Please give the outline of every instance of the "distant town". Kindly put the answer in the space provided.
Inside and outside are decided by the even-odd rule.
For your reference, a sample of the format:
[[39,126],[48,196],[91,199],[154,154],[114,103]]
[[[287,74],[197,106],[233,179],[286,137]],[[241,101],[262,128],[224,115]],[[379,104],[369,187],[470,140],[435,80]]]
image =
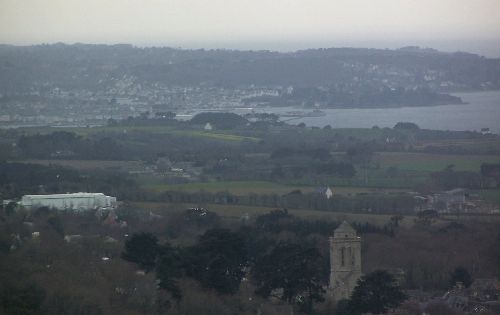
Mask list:
[[54,44],[23,47],[0,45],[0,107],[0,126],[59,125],[104,125],[108,119],[123,119],[145,115],[151,117],[169,112],[176,113],[178,118],[191,117],[193,113],[210,110],[230,111],[241,108],[249,108],[259,112],[262,108],[287,106],[305,109],[346,108],[365,108],[459,104],[464,101],[449,92],[500,89],[500,61],[464,53],[442,53],[435,50],[409,47],[396,50],[358,49],[341,48],[299,51],[292,53],[281,53],[265,51],[199,50],[184,50],[169,48],[138,48],[128,45],[76,45]]

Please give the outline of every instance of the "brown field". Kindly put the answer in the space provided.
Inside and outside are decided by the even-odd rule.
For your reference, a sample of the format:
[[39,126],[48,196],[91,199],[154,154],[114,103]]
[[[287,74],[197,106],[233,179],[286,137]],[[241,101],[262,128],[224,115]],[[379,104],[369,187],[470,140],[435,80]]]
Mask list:
[[[251,217],[257,216],[268,213],[276,208],[232,205],[221,205],[211,204],[207,205],[199,204],[174,204],[155,202],[129,202],[130,206],[146,210],[150,210],[160,214],[163,212],[174,211],[200,206],[208,209],[225,218],[232,219],[238,219],[247,214]],[[392,215],[364,214],[348,213],[319,211],[315,210],[289,209],[289,213],[302,218],[312,220],[346,220],[352,222],[367,222],[381,226],[387,223]],[[407,218],[407,222],[412,222],[414,218]]]
[[422,148],[426,146],[436,146],[434,147],[452,146],[500,146],[500,140],[493,138],[490,139],[486,138],[482,138],[480,139],[451,139],[433,140],[423,141],[418,143],[413,146],[416,148]]
[[[216,213],[226,219],[239,221],[243,215],[248,214],[251,218],[268,213],[276,209],[271,207],[263,207],[236,205],[198,204],[176,204],[157,202],[129,202],[127,205],[148,211],[152,211],[158,214],[177,211],[194,207],[203,207]],[[352,213],[323,211],[302,209],[288,209],[289,213],[306,220],[330,220],[341,221],[345,220],[350,222],[369,223],[381,226],[385,225],[393,215],[387,214]],[[455,215],[442,215],[438,218],[432,220],[432,225],[439,227],[452,221],[456,222],[481,224],[485,223],[489,223],[493,224],[500,223],[500,215],[465,215],[463,214],[458,217]],[[404,215],[400,225],[409,228],[413,226],[418,218],[414,215]]]
[[411,170],[429,172],[444,170],[448,165],[454,165],[454,169],[458,171],[479,171],[482,163],[500,163],[500,156],[492,155],[467,155],[435,154],[416,153],[396,152],[384,152],[380,153],[377,153],[373,160],[379,161],[381,168],[394,167],[404,170]]
[[[204,191],[213,193],[226,191],[236,195],[247,195],[251,193],[260,194],[276,194],[280,195],[287,194],[295,190],[300,190],[304,193],[309,193],[314,191],[320,186],[290,185],[265,181],[226,181],[198,182],[182,184],[163,184],[159,178],[155,178],[143,176],[141,182],[142,186],[147,190],[158,192],[171,191],[196,192]],[[403,189],[392,189],[356,187],[346,187],[330,186],[334,194],[339,195],[355,195],[361,193],[398,193],[408,191]]]

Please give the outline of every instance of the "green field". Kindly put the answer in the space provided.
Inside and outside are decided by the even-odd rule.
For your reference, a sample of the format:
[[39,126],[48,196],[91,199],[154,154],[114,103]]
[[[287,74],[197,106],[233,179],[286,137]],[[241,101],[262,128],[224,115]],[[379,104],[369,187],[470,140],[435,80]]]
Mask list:
[[171,132],[174,134],[186,136],[211,138],[213,139],[229,141],[249,141],[256,142],[260,141],[260,139],[255,137],[248,137],[231,134],[223,133],[219,133],[208,131],[202,131],[182,130],[176,130]]
[[440,171],[444,169],[449,165],[453,164],[456,171],[479,171],[482,163],[500,163],[500,156],[490,155],[454,155],[434,154],[416,153],[394,152],[383,152],[375,154],[374,161],[379,164],[381,168],[397,167],[401,170],[409,170],[429,172]]
[[25,128],[26,134],[34,134],[38,133],[43,134],[47,134],[58,131],[62,131],[73,132],[79,135],[84,136],[100,133],[107,133],[125,134],[137,132],[143,132],[159,135],[171,135],[206,138],[227,141],[234,141],[238,142],[245,141],[259,142],[261,139],[254,137],[249,137],[236,135],[219,131],[210,131],[186,129],[179,129],[169,126],[106,126],[104,127],[97,127],[87,128],[83,127],[59,128],[43,127]]

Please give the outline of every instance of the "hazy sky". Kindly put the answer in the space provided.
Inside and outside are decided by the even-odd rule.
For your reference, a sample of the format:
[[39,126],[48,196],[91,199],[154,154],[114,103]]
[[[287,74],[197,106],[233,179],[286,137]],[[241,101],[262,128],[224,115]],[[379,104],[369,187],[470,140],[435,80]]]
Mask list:
[[326,46],[359,46],[388,47],[411,45],[431,46],[447,50],[479,50],[488,55],[500,55],[500,0],[0,0],[0,43],[16,44],[47,43],[59,42],[128,43],[139,45],[160,45],[189,47],[264,48],[285,50],[298,48]]

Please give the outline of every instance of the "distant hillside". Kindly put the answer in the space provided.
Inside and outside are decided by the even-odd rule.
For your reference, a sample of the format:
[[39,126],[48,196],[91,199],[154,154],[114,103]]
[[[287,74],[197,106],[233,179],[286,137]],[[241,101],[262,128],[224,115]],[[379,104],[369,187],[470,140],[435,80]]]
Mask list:
[[343,48],[315,49],[286,53],[262,51],[210,50],[185,50],[170,48],[141,48],[125,45],[55,44],[19,47],[0,44],[0,93],[5,95],[57,88],[68,90],[81,89],[92,91],[105,89],[120,79],[129,78],[142,85],[213,86],[235,87],[253,85],[328,89],[338,94],[346,91],[353,95],[374,94],[366,91],[385,91],[427,89],[434,92],[495,89],[500,89],[500,59],[490,59],[467,53],[443,53],[435,50],[410,47],[394,50]]

